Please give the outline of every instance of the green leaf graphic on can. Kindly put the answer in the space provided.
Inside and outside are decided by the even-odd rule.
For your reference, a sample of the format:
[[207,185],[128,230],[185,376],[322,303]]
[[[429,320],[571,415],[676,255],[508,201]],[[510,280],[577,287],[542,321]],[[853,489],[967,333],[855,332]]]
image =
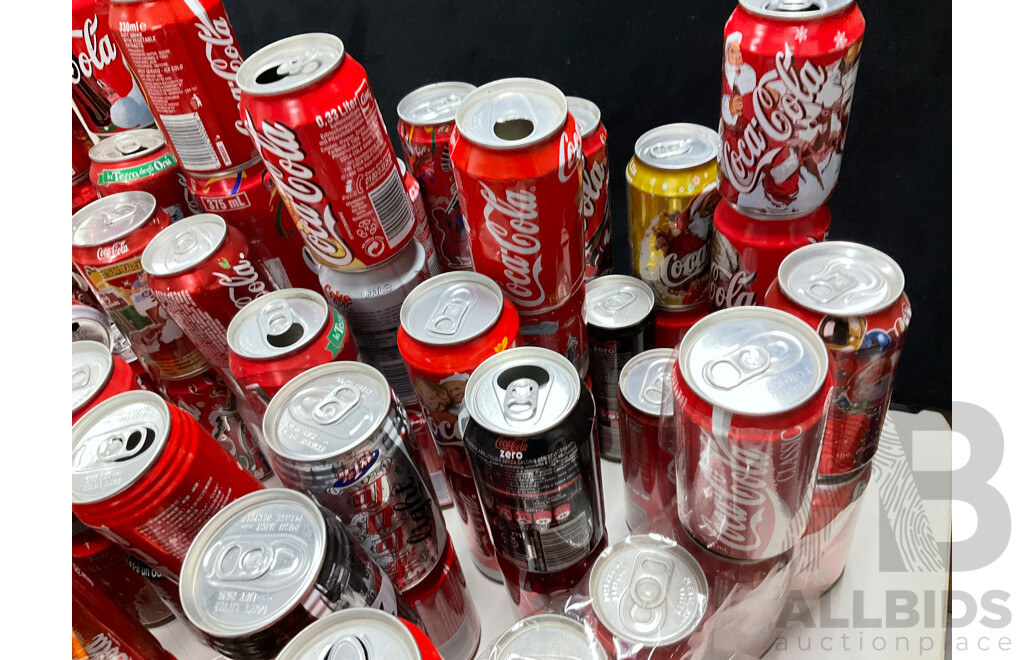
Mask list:
[[332,311],[331,313],[333,321],[331,329],[328,335],[328,342],[327,349],[331,354],[333,358],[336,358],[342,347],[345,334],[345,322],[342,316]]

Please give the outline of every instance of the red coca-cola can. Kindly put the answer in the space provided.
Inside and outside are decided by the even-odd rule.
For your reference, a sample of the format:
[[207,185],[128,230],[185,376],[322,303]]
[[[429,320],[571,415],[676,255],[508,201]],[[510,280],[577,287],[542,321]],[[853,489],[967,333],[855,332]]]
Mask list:
[[71,379],[72,423],[76,422],[89,410],[99,403],[123,392],[141,388],[132,369],[124,360],[112,354],[108,347],[96,341],[85,340],[72,342]]
[[609,179],[609,163],[607,143],[607,131],[601,120],[600,108],[591,101],[578,97],[566,96],[569,111],[578,124],[582,138],[583,160],[583,212],[585,227],[585,281],[611,273],[612,268],[611,235],[611,206],[608,201]]
[[281,192],[314,258],[330,268],[357,270],[385,261],[399,252],[413,238],[414,213],[396,164],[396,157],[363,67],[347,53],[341,40],[329,34],[304,34],[278,41],[258,51],[239,68],[238,83],[242,90],[241,113],[249,134]]
[[419,182],[411,173],[403,160],[398,159],[397,163],[403,180],[403,184],[413,207],[415,228],[414,238],[424,249],[428,271],[433,276],[441,273],[437,252],[430,228]]
[[[351,647],[357,654],[364,649],[385,649],[389,659],[398,660],[441,660],[442,656],[439,651],[423,632],[409,622],[372,608],[350,608],[329,615],[310,625],[292,639],[278,655],[276,660],[307,660],[331,653],[333,649],[341,649],[342,654]],[[443,655],[445,659],[456,656]]]
[[153,118],[141,89],[112,35],[108,17],[110,0],[73,0],[72,49],[73,60],[72,73],[72,99],[88,129],[96,135],[152,125]]
[[199,207],[206,212],[217,214],[246,237],[259,264],[279,289],[300,287],[317,290],[319,286],[316,270],[304,253],[305,244],[296,226],[262,160],[256,158],[231,170],[208,174],[190,174],[186,176],[187,186]]
[[91,163],[89,156],[89,151],[93,146],[93,142],[73,110],[72,113],[72,125],[71,129],[72,139],[72,181],[76,179],[83,173],[88,171]]
[[891,397],[898,363],[911,317],[911,307],[904,290],[905,277],[898,264],[884,253],[864,245],[846,242],[826,242],[797,249],[779,265],[779,276],[766,295],[765,304],[792,314],[803,320],[820,335],[829,351],[835,385],[829,410],[819,470],[821,474],[839,474],[851,472],[870,461],[877,449],[882,428]]
[[181,169],[186,172],[223,171],[251,160],[253,149],[245,127],[238,117],[239,87],[235,79],[244,58],[221,0],[112,0],[109,21],[111,31],[152,106],[156,122],[165,135]]
[[221,506],[245,494],[260,489],[261,485],[230,456],[189,415],[149,391],[122,393],[100,404],[86,414],[72,429],[72,511],[80,520],[177,581],[185,554],[196,534]]
[[820,452],[831,385],[827,351],[821,339],[804,323],[790,314],[766,308],[745,308],[719,311],[695,325],[680,344],[677,361],[671,373],[675,420],[664,420],[675,428],[678,512],[683,525],[706,547],[725,556],[746,560],[764,559],[789,551],[804,532]]
[[76,213],[89,204],[99,199],[99,195],[89,178],[88,171],[72,179],[72,213]]
[[865,28],[864,17],[854,0],[824,3],[804,0],[794,2],[742,0],[725,25],[720,130],[722,145],[719,168],[721,196],[749,215],[759,217],[805,216],[824,204],[832,194],[839,175]]
[[781,261],[799,247],[823,241],[827,238],[832,216],[827,206],[823,206],[806,215],[785,220],[764,221],[747,215],[727,203],[720,203],[715,210],[710,271],[710,309],[715,311],[729,307],[763,305],[767,289],[776,276]]
[[141,264],[141,257],[147,245],[158,233],[170,224],[169,216],[157,206],[156,200],[151,194],[141,191],[131,191],[104,197],[83,208],[72,217],[72,260],[90,286],[99,301],[150,373],[158,378],[182,377],[196,372],[207,365],[203,355],[184,334],[175,321],[159,306]]
[[565,305],[583,282],[585,228],[582,215],[582,140],[577,122],[569,112],[565,97],[554,85],[534,79],[514,78],[492,82],[465,96],[456,114],[456,126],[449,143],[459,198],[468,225],[474,270],[496,281],[521,313],[539,314]]
[[170,216],[173,223],[190,214],[186,197],[187,191],[181,184],[179,178],[181,174],[174,157],[167,148],[163,134],[157,129],[134,129],[102,140],[89,151],[90,165],[90,179],[100,195],[105,196],[131,190],[142,190],[150,193],[156,198],[158,206]]
[[473,372],[487,357],[518,345],[519,321],[515,308],[492,279],[474,272],[453,272],[434,277],[417,286],[406,298],[401,308],[397,344],[406,365],[430,432],[440,454],[476,565],[489,578],[500,582],[501,576],[480,506],[469,462],[458,428],[458,418],[463,409],[466,383]]
[[699,321],[709,314],[710,310],[707,301],[694,308],[685,310],[678,310],[661,308],[657,310],[654,322],[654,346],[658,348],[667,348],[672,349],[676,348],[691,328]]
[[577,288],[567,300],[558,307],[535,314],[519,310],[521,340],[523,345],[544,348],[555,352],[569,360],[576,368],[581,376],[587,374],[589,363],[587,324],[584,315],[586,292],[585,282],[580,282]]
[[439,264],[442,271],[473,269],[472,259],[465,221],[460,207],[449,148],[450,137],[455,127],[455,116],[462,99],[477,87],[467,83],[457,82],[443,82],[424,86],[406,95],[398,104],[397,113],[399,117],[398,130],[402,150],[410,171],[420,184],[430,229],[439,257]]

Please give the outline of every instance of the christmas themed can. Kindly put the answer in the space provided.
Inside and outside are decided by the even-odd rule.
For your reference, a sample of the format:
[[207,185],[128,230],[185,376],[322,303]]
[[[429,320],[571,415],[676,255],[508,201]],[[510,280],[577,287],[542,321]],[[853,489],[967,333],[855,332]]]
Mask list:
[[420,185],[418,181],[411,173],[403,160],[398,158],[397,162],[404,186],[413,208],[415,229],[414,238],[424,248],[428,271],[432,277],[440,273],[440,267],[434,240],[432,236]]
[[586,233],[585,238],[585,280],[588,281],[611,272],[611,207],[608,196],[609,182],[609,167],[607,143],[607,131],[601,120],[600,110],[596,104],[583,98],[567,96],[566,101],[570,112],[579,126],[582,138],[583,160],[583,213]]
[[163,134],[157,129],[137,129],[125,131],[102,140],[89,150],[90,166],[90,179],[101,197],[120,192],[138,190],[149,192],[156,198],[158,204],[170,217],[175,222],[190,214],[185,196],[187,191],[180,185],[178,168],[174,157],[167,148]]

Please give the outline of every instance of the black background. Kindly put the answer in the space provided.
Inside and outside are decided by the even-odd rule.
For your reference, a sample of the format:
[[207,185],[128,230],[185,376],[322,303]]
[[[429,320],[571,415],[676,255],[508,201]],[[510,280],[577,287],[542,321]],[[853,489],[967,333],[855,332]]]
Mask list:
[[[629,272],[624,172],[636,139],[648,129],[671,122],[694,122],[717,129],[722,58],[723,26],[736,3],[728,0],[666,0],[612,3],[545,0],[436,2],[397,0],[224,0],[245,55],[281,38],[307,32],[330,32],[342,38],[348,53],[364,66],[394,141],[397,103],[407,92],[428,83],[454,79],[479,85],[505,77],[532,77],[550,81],[567,94],[586,97],[599,105],[609,135],[614,256],[617,272]],[[913,316],[896,383],[895,403],[949,410],[951,392],[951,5],[892,0],[861,3],[867,26],[841,174],[830,204],[833,217],[831,239],[857,241],[877,247],[897,260],[905,272]]]

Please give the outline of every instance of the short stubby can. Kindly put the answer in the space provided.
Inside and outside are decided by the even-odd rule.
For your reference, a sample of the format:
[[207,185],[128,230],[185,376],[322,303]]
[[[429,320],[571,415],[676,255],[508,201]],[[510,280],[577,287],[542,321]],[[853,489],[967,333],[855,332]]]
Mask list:
[[141,257],[147,245],[158,233],[171,223],[167,214],[158,208],[155,198],[150,194],[139,190],[104,197],[87,206],[72,217],[72,261],[89,284],[99,301],[150,373],[158,378],[179,377],[194,373],[206,364],[202,354],[183,333],[181,329],[158,304],[141,264]]
[[719,164],[721,197],[753,216],[770,217],[806,215],[826,202],[834,190],[840,170],[865,26],[863,15],[854,0],[822,2],[813,0],[741,0],[725,25],[720,130],[722,145]]
[[71,389],[72,423],[76,422],[89,410],[101,402],[123,392],[140,389],[139,384],[130,366],[122,359],[112,354],[108,347],[96,341],[84,340],[72,342],[71,371]]
[[397,341],[432,436],[444,464],[475,563],[485,575],[497,581],[501,579],[491,540],[484,521],[469,462],[459,431],[458,418],[463,409],[466,385],[473,372],[486,358],[518,345],[519,321],[515,308],[493,280],[474,272],[451,272],[432,278],[416,287],[403,303]]
[[621,460],[618,396],[619,374],[626,363],[653,343],[653,322],[655,311],[655,299],[652,290],[643,282],[627,275],[606,275],[586,283],[585,316],[587,321],[589,361],[587,374],[590,380],[596,407],[596,431],[602,459]]
[[432,277],[440,273],[440,265],[434,240],[431,232],[423,199],[422,191],[418,181],[411,173],[403,160],[398,158],[397,162],[406,192],[413,207],[414,219],[414,239],[424,248],[428,271]]
[[680,344],[677,361],[671,372],[674,418],[664,418],[675,430],[678,513],[683,524],[703,545],[725,556],[748,561],[767,558],[790,550],[805,530],[821,446],[831,385],[827,351],[821,339],[806,324],[790,314],[765,308],[738,308],[714,313],[695,325]]
[[445,272],[453,270],[471,270],[473,265],[466,225],[459,203],[448,142],[455,127],[455,115],[462,99],[477,88],[471,84],[459,82],[443,82],[424,86],[406,95],[398,104],[398,131],[401,147],[410,172],[420,183],[429,225],[438,254],[441,270]]
[[709,314],[710,310],[707,300],[699,306],[686,310],[658,309],[654,321],[654,347],[673,349],[677,347],[690,329],[699,321]]
[[287,382],[310,368],[335,361],[356,360],[358,354],[352,334],[342,315],[329,306],[321,294],[305,289],[285,289],[258,297],[236,314],[227,328],[227,341],[229,348],[229,369],[256,413],[261,419],[271,399]]
[[181,183],[181,175],[174,157],[167,148],[163,134],[157,129],[135,129],[117,134],[102,140],[89,150],[90,166],[90,179],[101,197],[134,189],[148,192],[156,198],[158,206],[170,216],[173,223],[190,214],[186,197],[187,191]]
[[262,486],[184,412],[148,391],[122,393],[94,407],[72,429],[72,511],[80,520],[116,542],[149,565],[177,580],[188,548],[203,525],[224,505]]
[[577,288],[564,303],[555,308],[534,314],[519,310],[521,340],[523,345],[548,349],[566,358],[574,365],[581,376],[588,372],[589,359],[587,325],[584,314],[586,294],[585,282],[581,281]]
[[524,658],[571,658],[575,660],[608,660],[609,656],[585,625],[576,619],[562,614],[547,613],[530,616],[519,620],[497,638],[492,644],[487,654],[480,656],[479,660],[518,660]]
[[109,18],[109,0],[73,0],[72,13],[73,21],[71,34],[73,62],[72,73],[72,100],[88,129],[98,135],[152,125],[154,120],[142,91],[122,52],[112,36]]
[[406,296],[429,277],[423,247],[413,240],[397,256],[382,264],[362,271],[339,271],[325,267],[320,269],[321,284],[327,301],[341,313],[353,331],[361,360],[382,372],[404,406],[417,406],[416,394],[397,343],[401,309]]
[[334,269],[359,270],[382,262],[396,255],[413,237],[414,214],[396,164],[396,157],[364,69],[346,52],[343,43],[336,36],[318,33],[293,36],[266,46],[245,61],[237,75],[242,92],[241,117],[287,204],[315,260]]
[[475,90],[464,98],[456,114],[456,128],[449,142],[461,207],[468,225],[474,270],[493,279],[521,312],[535,314],[563,305],[584,280],[584,227],[582,209],[582,140],[577,122],[569,112],[564,95],[555,86],[539,80],[518,78],[495,81]]
[[281,289],[297,287],[319,289],[317,273],[304,254],[305,243],[262,160],[256,158],[231,170],[206,174],[189,173],[185,178],[188,189],[202,210],[222,217],[228,225],[238,229],[247,239],[257,260],[277,287]]
[[710,310],[715,311],[731,307],[763,305],[768,288],[777,275],[779,266],[783,259],[798,248],[827,239],[831,222],[831,213],[827,206],[822,206],[808,215],[782,220],[760,220],[746,215],[727,203],[720,203],[715,211],[710,270]]
[[349,654],[364,653],[371,648],[373,653],[385,654],[389,660],[442,660],[436,648],[416,627],[407,622],[378,610],[367,608],[353,608],[331,614],[309,626],[293,638],[277,656],[277,660],[319,660],[336,655],[343,657]]
[[611,207],[608,196],[609,184],[609,161],[607,143],[607,131],[601,120],[601,112],[597,105],[586,99],[568,96],[566,100],[570,112],[579,126],[582,139],[583,159],[583,214],[585,226],[585,281],[611,273],[612,268],[611,233]]
[[875,454],[892,393],[898,362],[911,318],[911,305],[904,291],[904,274],[896,262],[880,251],[860,244],[845,242],[827,242],[801,248],[785,259],[779,267],[779,277],[768,291],[765,304],[792,314],[804,320],[821,336],[830,354],[834,385],[819,468],[820,474],[838,474],[850,472],[867,463]]
[[650,520],[667,510],[675,510],[676,497],[674,453],[661,446],[659,432],[662,408],[664,378],[672,363],[672,349],[658,348],[640,353],[623,366],[618,381],[619,425],[621,444],[621,458],[626,497],[625,506],[627,528],[631,531],[638,531]]
[[186,555],[181,574],[180,594],[184,614],[212,648],[230,658],[275,657],[290,639],[320,618],[340,609],[370,607],[395,615],[399,614],[397,595],[389,579],[350,538],[341,521],[305,495],[288,489],[272,488],[251,493],[224,507],[202,528]]
[[235,78],[244,57],[221,0],[111,0],[109,23],[113,36],[149,100],[157,123],[165,135],[181,169],[186,172],[204,172],[221,171],[248,161],[252,158],[253,148],[245,127],[238,116],[240,90]]
[[673,660],[684,657],[691,651],[690,638],[701,626],[709,609],[709,587],[703,570],[695,557],[669,538],[655,534],[631,535],[608,547],[597,559],[588,580],[588,619],[592,624],[597,638],[614,658],[641,658],[645,660]]
[[714,211],[718,201],[716,154],[719,146],[718,136],[709,128],[692,124],[670,124],[650,130],[636,141],[633,157],[626,167],[628,233],[631,245],[633,273],[653,289],[659,307],[679,310],[697,307],[707,299],[707,272]]

